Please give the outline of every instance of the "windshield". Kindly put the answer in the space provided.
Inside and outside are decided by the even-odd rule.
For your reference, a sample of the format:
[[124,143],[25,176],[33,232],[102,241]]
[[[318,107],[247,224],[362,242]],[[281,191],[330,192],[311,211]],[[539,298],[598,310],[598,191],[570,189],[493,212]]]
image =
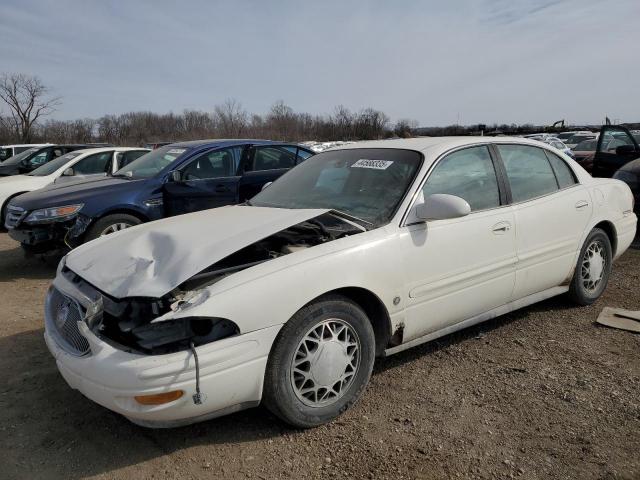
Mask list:
[[49,175],[53,173],[58,169],[63,166],[71,160],[83,153],[82,151],[74,151],[61,156],[37,168],[27,175],[34,176],[44,176]]
[[187,148],[179,148],[167,146],[168,147],[162,147],[145,154],[117,171],[113,176],[123,176],[137,178],[149,178],[154,176],[166,167],[172,163],[184,153],[187,151]]
[[31,148],[11,157],[2,163],[2,165],[15,165],[19,164],[22,160],[28,157],[32,154],[38,151],[38,149],[36,148]]
[[311,208],[334,209],[379,226],[389,222],[414,179],[421,165],[422,157],[418,152],[398,149],[347,149],[326,152],[315,155],[291,170],[267,188],[251,199],[251,205],[294,209]]

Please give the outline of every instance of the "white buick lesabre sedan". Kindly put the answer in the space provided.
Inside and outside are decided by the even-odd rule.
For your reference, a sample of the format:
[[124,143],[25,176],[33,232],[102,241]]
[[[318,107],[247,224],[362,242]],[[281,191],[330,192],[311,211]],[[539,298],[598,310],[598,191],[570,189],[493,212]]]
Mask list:
[[605,290],[614,260],[629,247],[637,227],[629,187],[618,180],[594,179],[572,160],[546,145],[525,139],[457,137],[365,142],[318,154],[287,173],[245,205],[219,208],[148,223],[98,239],[73,250],[61,263],[46,300],[46,342],[68,384],[96,402],[144,426],[165,427],[194,422],[264,403],[273,413],[296,427],[312,427],[331,420],[355,403],[367,385],[375,357],[388,355],[558,294],[567,293],[579,306],[593,303]]

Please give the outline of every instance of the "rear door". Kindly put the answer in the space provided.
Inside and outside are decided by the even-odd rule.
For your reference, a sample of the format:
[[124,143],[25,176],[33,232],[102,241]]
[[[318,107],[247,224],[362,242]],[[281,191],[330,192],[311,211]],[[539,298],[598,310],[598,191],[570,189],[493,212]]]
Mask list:
[[243,172],[239,189],[239,201],[244,201],[259,193],[265,184],[275,180],[302,160],[298,160],[297,153],[297,146],[285,145],[268,145],[264,146],[252,146],[250,149],[243,166]]
[[590,196],[586,188],[578,183],[574,173],[562,158],[548,150],[528,145],[502,144],[497,146],[509,184],[516,225],[516,248],[518,259],[513,301],[565,283],[571,276],[583,233],[591,216],[592,208]]
[[240,179],[239,168],[245,146],[236,146],[223,148],[213,149],[197,156],[179,169],[181,179],[177,181],[168,181],[163,188],[163,199],[165,207],[165,213],[170,216],[233,204],[238,202],[238,188]]
[[605,125],[601,129],[591,175],[595,177],[603,177],[610,178],[620,168],[627,163],[640,157],[640,148],[636,140],[625,127],[619,126]]

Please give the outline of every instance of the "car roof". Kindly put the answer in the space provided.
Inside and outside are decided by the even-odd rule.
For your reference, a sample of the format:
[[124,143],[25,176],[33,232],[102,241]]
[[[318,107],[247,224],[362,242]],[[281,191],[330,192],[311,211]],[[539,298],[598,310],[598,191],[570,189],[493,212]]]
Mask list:
[[38,144],[16,144],[0,145],[0,148],[21,147],[32,147],[30,148],[49,146],[54,144],[46,143],[40,143]]
[[198,140],[177,142],[170,144],[170,146],[177,147],[191,148],[208,147],[229,146],[248,143],[262,145],[267,145],[272,144],[276,145],[287,144],[285,145],[298,144],[295,142],[284,142],[267,140],[257,139],[206,139],[204,140]]
[[459,136],[455,137],[421,137],[406,139],[395,139],[357,142],[357,143],[345,145],[328,150],[326,151],[334,151],[344,149],[373,148],[406,149],[419,151],[423,152],[430,149],[446,150],[463,146],[479,144],[502,143],[512,143],[525,144],[539,147],[544,144],[538,140],[521,137],[510,137],[502,136],[498,137],[480,136]]
[[87,154],[101,153],[103,152],[114,151],[121,152],[133,150],[141,150],[150,151],[150,149],[143,147],[95,147],[93,148],[79,149],[68,153],[80,153],[84,155]]

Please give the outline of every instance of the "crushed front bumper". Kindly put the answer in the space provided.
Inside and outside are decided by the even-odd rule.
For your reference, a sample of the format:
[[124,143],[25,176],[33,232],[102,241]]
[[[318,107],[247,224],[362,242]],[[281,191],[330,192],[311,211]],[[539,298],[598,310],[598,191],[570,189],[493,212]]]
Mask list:
[[[148,356],[128,353],[112,347],[95,336],[84,322],[78,322],[81,333],[89,342],[91,354],[79,357],[69,354],[55,341],[54,336],[46,328],[44,335],[47,346],[55,358],[59,370],[70,387],[79,391],[88,398],[105,407],[121,414],[139,425],[156,428],[172,427],[209,419],[259,404],[261,399],[264,375],[269,351],[281,326],[276,326],[221,340],[197,348],[200,371],[200,388],[204,400],[202,404],[195,404],[192,397],[195,393],[196,376],[194,356],[190,350],[166,355]],[[134,396],[155,394],[183,389],[184,395],[177,400],[161,405],[142,405],[135,401]]]
[[84,233],[91,222],[90,218],[79,214],[78,216],[68,220],[38,224],[29,224],[22,222],[12,228],[8,228],[8,233],[10,237],[25,246],[37,251],[41,250],[43,251],[62,246],[76,247],[79,243],[79,239]]
[[[125,416],[135,423],[150,427],[171,427],[192,423],[257,405],[261,400],[264,376],[269,352],[282,325],[274,326],[226,338],[196,347],[199,362],[199,378],[202,403],[196,405],[193,396],[196,392],[196,362],[192,350],[160,355],[147,355],[124,351],[99,338],[89,327],[92,318],[101,312],[102,297],[98,291],[85,292],[62,274],[64,259],[45,302],[45,341],[62,375],[70,386],[98,404]],[[185,392],[181,398],[161,405],[142,405],[135,400],[135,396],[160,394],[177,390]]]

